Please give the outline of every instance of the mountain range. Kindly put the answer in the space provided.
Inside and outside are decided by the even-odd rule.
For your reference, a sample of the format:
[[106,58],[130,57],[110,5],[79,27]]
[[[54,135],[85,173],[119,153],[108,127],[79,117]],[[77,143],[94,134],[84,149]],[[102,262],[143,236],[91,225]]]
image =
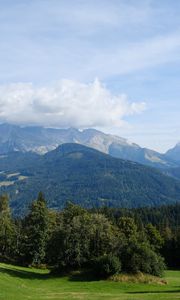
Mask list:
[[118,136],[103,133],[103,132],[93,129],[86,129],[81,131],[75,128],[63,129],[58,129],[38,127],[24,127],[7,124],[0,124],[0,154],[6,154],[13,151],[28,152],[32,152],[40,154],[44,154],[55,149],[60,145],[66,143],[78,143],[95,149],[107,154],[109,154],[114,157],[137,162],[150,166],[161,168],[177,167],[180,166],[180,143],[175,148],[168,151],[164,154],[159,153],[151,149],[143,148],[136,144],[130,142],[126,139]]
[[16,215],[21,215],[26,212],[29,204],[32,200],[36,198],[39,191],[43,191],[47,200],[49,207],[56,209],[61,209],[65,204],[69,200],[86,207],[98,207],[102,206],[119,207],[131,207],[154,206],[165,204],[174,203],[180,201],[180,181],[177,180],[163,174],[158,170],[138,163],[127,160],[118,159],[94,149],[74,143],[64,144],[49,152],[43,155],[30,152],[13,152],[7,155],[1,155],[0,160],[0,192],[6,192],[10,195],[11,201],[11,206]]
[[29,204],[37,195],[40,190],[44,192],[50,207],[57,209],[62,208],[68,200],[75,202],[83,206],[88,207],[110,206],[115,207],[130,207],[153,206],[180,201],[180,144],[169,150],[164,155],[156,151],[144,148],[121,137],[104,133],[100,131],[93,129],[78,130],[73,128],[65,129],[58,129],[38,127],[24,127],[7,124],[0,124],[0,193],[5,192],[9,193],[11,198],[11,205],[15,214],[20,215],[26,211]]

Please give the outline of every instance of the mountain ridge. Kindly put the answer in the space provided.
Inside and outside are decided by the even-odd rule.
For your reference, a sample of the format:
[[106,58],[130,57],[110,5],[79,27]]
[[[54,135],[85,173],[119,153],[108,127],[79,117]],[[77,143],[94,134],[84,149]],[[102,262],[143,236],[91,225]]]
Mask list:
[[139,145],[130,142],[126,139],[115,135],[107,134],[92,128],[81,130],[83,131],[73,128],[65,129],[61,129],[38,127],[21,127],[16,125],[4,124],[0,124],[0,154],[5,154],[14,151],[27,152],[31,151],[40,154],[44,154],[55,149],[60,145],[66,143],[78,143],[93,148],[117,158],[126,159],[138,162],[147,165],[159,168],[163,168],[176,167],[180,165],[180,160],[178,164],[170,157],[164,154],[159,153],[156,151],[140,147]]
[[166,152],[166,157],[170,159],[175,161],[180,162],[180,142],[179,142],[175,145],[176,146],[170,149]]

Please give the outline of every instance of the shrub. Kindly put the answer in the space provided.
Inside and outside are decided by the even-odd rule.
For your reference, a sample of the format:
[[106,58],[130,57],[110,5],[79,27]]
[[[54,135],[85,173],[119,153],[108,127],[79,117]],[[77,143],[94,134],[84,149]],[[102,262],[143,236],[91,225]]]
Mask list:
[[98,277],[102,278],[106,278],[112,275],[118,274],[121,270],[121,263],[118,257],[111,255],[105,255],[97,258],[94,262],[94,271]]
[[147,244],[142,244],[144,245],[136,245],[136,247],[134,247],[134,251],[131,253],[131,257],[129,258],[128,267],[129,271],[135,273],[141,271],[141,272],[157,276],[161,276],[162,275],[165,268],[165,266],[163,258],[158,254],[151,249]]

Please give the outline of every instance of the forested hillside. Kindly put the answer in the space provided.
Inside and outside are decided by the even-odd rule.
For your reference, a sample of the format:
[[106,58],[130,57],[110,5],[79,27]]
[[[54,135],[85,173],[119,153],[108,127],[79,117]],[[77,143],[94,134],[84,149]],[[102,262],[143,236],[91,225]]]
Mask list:
[[36,196],[39,191],[43,190],[46,196],[49,207],[57,209],[63,208],[66,202],[69,200],[88,208],[105,206],[114,207],[136,207],[161,205],[180,201],[180,183],[179,181],[164,175],[157,170],[129,161],[117,159],[93,149],[77,144],[65,144],[52,151],[42,156],[30,153],[13,153],[6,157],[2,157],[0,166],[1,176],[0,188],[2,192],[8,192],[10,195],[12,208],[16,214],[21,214],[27,210],[28,205]]

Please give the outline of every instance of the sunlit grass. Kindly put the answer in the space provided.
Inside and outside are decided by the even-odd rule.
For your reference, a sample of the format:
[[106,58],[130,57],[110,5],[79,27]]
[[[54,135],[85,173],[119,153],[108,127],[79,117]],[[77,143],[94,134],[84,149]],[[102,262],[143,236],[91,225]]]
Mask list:
[[49,299],[53,300],[60,299],[85,299],[89,300],[91,299],[95,300],[99,299],[116,300],[120,299],[124,300],[129,299],[135,300],[158,299],[166,300],[167,299],[171,300],[180,299],[180,271],[167,271],[164,278],[168,283],[161,285],[156,283],[150,284],[121,282],[103,281],[95,281],[81,274],[74,274],[70,276],[57,277],[51,275],[48,270],[41,270],[26,268],[4,264],[0,264],[0,299],[7,300],[22,300],[27,299],[40,300]]

